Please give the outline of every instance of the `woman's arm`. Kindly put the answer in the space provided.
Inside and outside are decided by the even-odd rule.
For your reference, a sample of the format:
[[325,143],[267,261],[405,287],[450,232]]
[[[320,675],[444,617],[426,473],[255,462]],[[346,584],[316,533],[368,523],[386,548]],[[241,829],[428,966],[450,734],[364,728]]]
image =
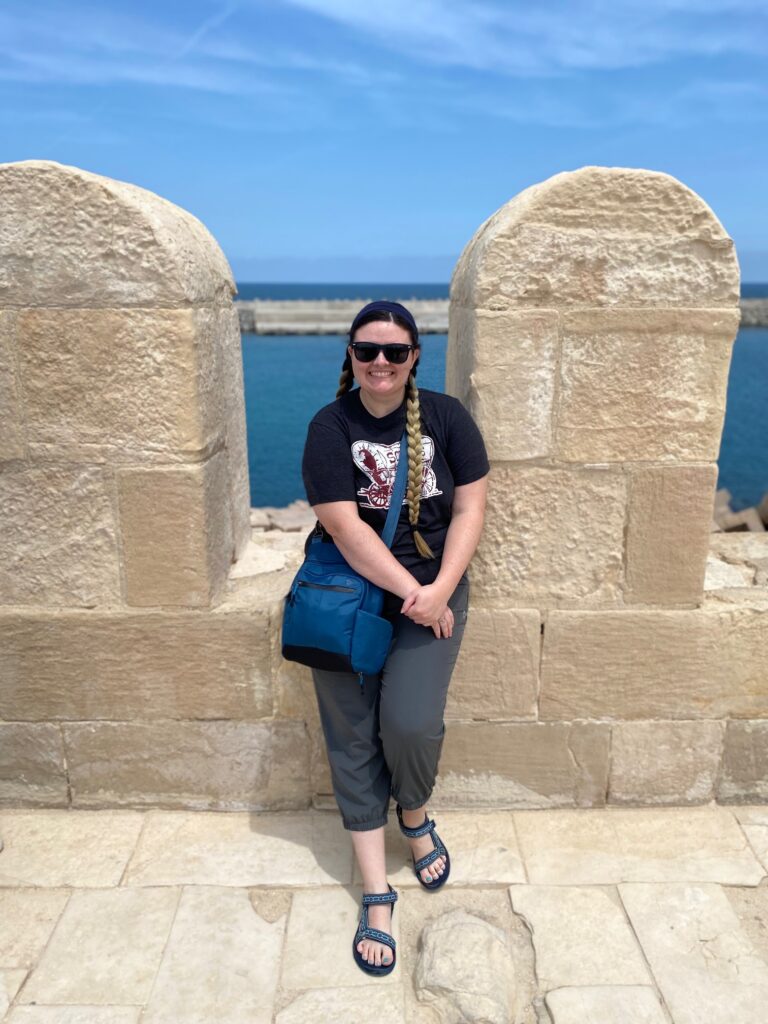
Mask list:
[[351,567],[375,584],[403,598],[419,588],[420,584],[404,566],[400,564],[375,531],[360,518],[356,501],[337,501],[313,505],[312,510]]

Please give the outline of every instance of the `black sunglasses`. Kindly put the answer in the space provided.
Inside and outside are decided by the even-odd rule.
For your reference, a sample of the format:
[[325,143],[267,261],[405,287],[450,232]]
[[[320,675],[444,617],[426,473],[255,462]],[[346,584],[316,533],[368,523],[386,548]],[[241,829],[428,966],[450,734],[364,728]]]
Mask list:
[[408,353],[415,349],[414,345],[394,344],[381,344],[366,342],[352,342],[350,345],[357,359],[361,362],[366,363],[374,361],[378,356],[380,352],[384,353],[385,360],[393,364],[404,364],[408,357]]

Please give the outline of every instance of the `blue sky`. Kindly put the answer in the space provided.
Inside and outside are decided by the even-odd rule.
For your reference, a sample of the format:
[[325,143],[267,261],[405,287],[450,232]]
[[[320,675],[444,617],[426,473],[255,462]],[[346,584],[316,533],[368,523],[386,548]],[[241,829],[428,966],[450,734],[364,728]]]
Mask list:
[[768,4],[763,0],[574,0],[563,2],[496,0],[311,0],[84,3],[79,0],[4,0],[0,6],[0,162],[45,157],[139,184],[189,209],[214,232],[240,280],[351,281],[447,281],[460,251],[483,220],[521,189],[564,169],[592,164],[657,168],[679,177],[710,204],[738,245],[744,281],[768,280],[768,76]]

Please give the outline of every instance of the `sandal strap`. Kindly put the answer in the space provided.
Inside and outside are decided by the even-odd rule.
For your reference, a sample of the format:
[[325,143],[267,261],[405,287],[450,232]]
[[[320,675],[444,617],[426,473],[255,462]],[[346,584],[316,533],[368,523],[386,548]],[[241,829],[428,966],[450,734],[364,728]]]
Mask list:
[[415,827],[406,826],[403,821],[402,814],[402,810],[398,804],[397,810],[397,814],[401,831],[409,838],[417,838],[434,830],[436,826],[435,821],[429,818],[425,814],[425,820],[422,825]]
[[398,892],[392,889],[389,893],[373,894],[363,894],[362,899],[363,905],[390,903],[396,902],[398,898]]
[[396,946],[396,940],[390,935],[384,932],[369,926],[366,926],[358,930],[359,940],[356,936],[356,942],[363,938],[368,938],[382,943],[388,945],[391,949],[395,950]]
[[438,858],[446,853],[445,848],[440,846],[415,862],[414,867],[415,871],[419,872]]

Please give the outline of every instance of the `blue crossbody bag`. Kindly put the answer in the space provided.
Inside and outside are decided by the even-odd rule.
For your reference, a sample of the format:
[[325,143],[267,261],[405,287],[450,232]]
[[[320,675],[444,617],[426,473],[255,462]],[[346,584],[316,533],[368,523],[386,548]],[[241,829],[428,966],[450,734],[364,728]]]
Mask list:
[[[316,531],[311,537],[304,561],[298,571],[284,600],[282,632],[282,654],[285,659],[316,668],[357,673],[361,687],[364,675],[378,673],[385,663],[393,635],[392,623],[381,615],[385,591],[362,576],[350,566],[334,543],[324,541]],[[407,467],[407,433],[404,431],[400,444],[398,466],[387,516],[381,539],[391,549],[406,489]]]

